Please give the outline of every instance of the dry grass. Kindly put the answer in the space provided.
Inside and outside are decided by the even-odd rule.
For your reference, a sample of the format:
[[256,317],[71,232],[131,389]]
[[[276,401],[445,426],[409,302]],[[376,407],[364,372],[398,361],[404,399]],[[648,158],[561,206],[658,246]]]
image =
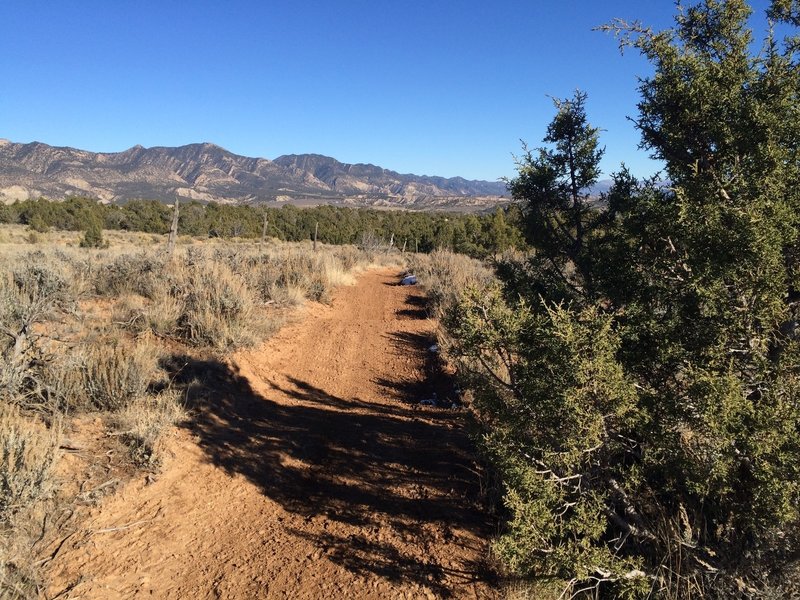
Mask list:
[[323,257],[322,268],[327,287],[334,288],[341,286],[355,285],[356,280],[353,267],[348,268],[344,262],[339,260],[335,256],[327,255]]
[[52,473],[58,446],[58,431],[54,428],[49,429],[39,422],[23,416],[18,407],[7,403],[0,403],[0,524],[13,523],[15,515],[40,498],[51,492],[53,488]]
[[437,250],[428,255],[418,254],[412,256],[409,262],[410,268],[417,276],[421,284],[425,286],[437,317],[454,304],[463,291],[472,287],[484,288],[495,278],[493,272],[482,262],[464,255],[444,250]]
[[177,392],[169,390],[156,395],[143,396],[128,404],[125,408],[114,415],[113,424],[130,450],[132,459],[137,465],[148,468],[157,468],[161,466],[163,455],[163,433],[186,418],[186,412],[180,401],[180,396]]
[[47,404],[52,410],[67,414],[89,407],[84,386],[84,357],[82,353],[77,351],[71,351],[63,348],[59,351],[50,353],[49,359],[38,366],[32,375],[36,379],[39,386],[47,391],[49,401]]
[[127,408],[134,400],[143,396],[154,381],[158,372],[157,365],[161,351],[157,346],[146,340],[138,340],[134,342],[117,337],[98,336],[87,342],[80,352],[80,385],[73,387],[75,395],[71,399],[70,405],[76,407],[87,407],[97,410],[114,412]]
[[62,345],[59,352],[48,352],[48,360],[39,365],[29,376],[35,380],[38,387],[46,391],[51,401],[49,406],[65,412],[96,411],[118,411],[143,394],[153,385],[159,383],[158,359],[161,355],[161,348],[146,338],[135,340],[125,339],[119,332],[93,333],[73,344]]
[[42,572],[38,566],[36,556],[32,555],[29,545],[21,540],[17,535],[0,539],[0,597],[4,600],[28,600],[32,598],[41,597],[42,583]]
[[10,269],[0,275],[0,367],[0,400],[28,403],[35,402],[47,394],[36,375],[41,366],[48,362],[46,336],[42,333],[46,325],[60,318],[66,310],[72,307],[67,276],[59,271],[56,265],[40,263],[34,254],[26,262],[12,265]]
[[134,252],[136,253],[112,255],[105,261],[97,261],[93,280],[96,293],[102,296],[115,298],[130,293],[134,293],[144,296],[151,297],[162,284],[167,267],[166,261],[163,255],[145,252]]
[[50,232],[34,235],[22,226],[0,226],[0,459],[0,598],[28,598],[44,589],[36,541],[41,535],[44,515],[53,513],[59,490],[53,468],[58,459],[59,424],[65,418],[99,417],[107,433],[122,441],[129,449],[132,464],[154,471],[163,463],[165,433],[188,417],[177,393],[170,390],[165,372],[159,368],[159,357],[169,351],[185,354],[210,351],[223,354],[235,348],[257,344],[281,325],[288,309],[309,300],[328,302],[335,287],[354,284],[356,273],[376,263],[401,266],[396,255],[369,254],[352,247],[320,246],[316,253],[309,243],[292,244],[204,241],[183,237],[171,260],[164,253],[165,236],[105,231],[109,249],[79,249],[80,232]]
[[[525,581],[518,581],[507,583],[502,590],[504,600],[566,600],[573,597],[569,594],[570,587],[569,583],[563,580],[551,579],[541,579],[543,580]],[[573,598],[578,600],[588,600],[595,597],[587,593]]]
[[168,337],[175,336],[178,328],[178,322],[185,309],[185,304],[182,299],[175,297],[162,288],[153,293],[153,298],[149,300],[136,294],[125,294],[118,299],[112,313],[113,322],[123,328],[138,334],[150,332],[160,337]]
[[[68,231],[52,229],[46,233],[33,232],[25,225],[11,224],[0,225],[0,244],[11,246],[26,246],[28,251],[33,246],[56,246],[70,248],[78,248],[83,235],[83,231]],[[116,230],[103,230],[103,239],[108,241],[110,246],[122,246],[128,248],[140,248],[165,243],[167,236],[140,232],[131,232]],[[3,249],[4,254],[9,249]]]
[[257,343],[280,327],[283,321],[274,311],[264,310],[269,307],[293,307],[307,300],[328,302],[335,287],[354,284],[355,273],[373,264],[369,256],[355,248],[322,247],[317,253],[307,244],[256,245],[243,243],[222,245],[214,243],[179,249],[169,263],[162,254],[152,252],[112,253],[104,263],[95,265],[94,289],[98,295],[117,299],[114,321],[137,334],[149,331],[159,336],[183,341],[197,347],[209,347],[221,352]]
[[324,302],[329,301],[332,290],[339,285],[348,285],[354,282],[353,272],[357,265],[349,266],[332,252],[316,253],[305,247],[299,245],[282,251],[269,250],[258,254],[249,255],[227,256],[227,260],[238,273],[247,274],[248,279],[256,289],[262,301],[295,304],[301,298]]
[[231,348],[251,346],[263,337],[266,321],[258,311],[258,301],[252,290],[241,277],[233,272],[226,264],[216,261],[209,261],[186,266],[173,277],[176,295],[184,300],[183,310],[177,322],[179,337],[192,345],[226,350]]
[[60,431],[54,422],[49,428],[38,418],[24,415],[17,405],[0,401],[0,598],[23,599],[35,597],[42,588],[41,584],[42,578],[34,548],[37,535],[41,534],[44,505],[52,500],[57,488],[54,473],[59,447]]
[[174,296],[165,291],[159,291],[154,296],[149,304],[142,310],[141,314],[143,321],[143,327],[142,331],[150,331],[159,336],[165,337],[170,335],[177,330],[179,321],[185,310],[185,302],[180,298]]

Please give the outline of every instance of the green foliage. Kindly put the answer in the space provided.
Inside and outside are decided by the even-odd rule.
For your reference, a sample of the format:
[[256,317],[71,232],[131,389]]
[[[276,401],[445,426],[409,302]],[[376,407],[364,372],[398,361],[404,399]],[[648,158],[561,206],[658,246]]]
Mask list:
[[[795,40],[780,44],[768,33],[761,54],[751,55],[750,9],[743,0],[707,0],[682,9],[673,28],[661,33],[619,22],[609,27],[654,63],[654,76],[641,80],[638,124],[645,149],[665,163],[669,187],[635,179],[623,168],[601,204],[591,209],[583,191],[597,174],[597,130],[588,125],[583,109],[584,95],[562,103],[545,139],[553,147],[526,154],[510,187],[523,208],[535,257],[499,263],[503,287],[469,293],[451,310],[447,324],[455,339],[453,350],[476,392],[475,406],[485,426],[485,445],[503,477],[509,522],[496,550],[512,573],[564,580],[567,596],[582,590],[598,597],[784,597],[798,592],[794,574],[800,546],[800,288],[798,277],[798,220],[800,213],[800,120],[796,111],[800,87]],[[775,2],[770,15],[797,26],[796,2]]]
[[50,228],[47,224],[42,216],[38,214],[34,214],[31,218],[28,224],[29,228],[32,232],[43,233],[48,232]]
[[599,164],[604,151],[599,145],[599,129],[589,126],[585,112],[586,93],[577,92],[572,99],[554,99],[557,114],[549,126],[544,141],[552,146],[533,152],[526,147],[524,156],[518,163],[518,176],[508,184],[513,198],[521,203],[525,215],[526,233],[538,249],[537,260],[543,263],[543,267],[562,280],[564,291],[572,296],[592,293],[592,233],[599,223],[598,211],[592,210],[590,204],[589,189],[597,180],[600,173]]
[[87,227],[83,237],[80,243],[80,247],[93,248],[100,248],[107,247],[107,245],[103,240],[101,223],[95,218],[91,217],[87,220],[88,222]]
[[[181,206],[178,231],[181,235],[260,239],[265,216],[268,223],[267,236],[287,241],[311,240],[318,224],[318,241],[330,244],[358,244],[368,247],[386,246],[393,235],[395,246],[411,251],[430,252],[436,249],[448,249],[480,258],[525,245],[520,228],[521,214],[517,207],[498,208],[493,214],[475,215],[397,211],[384,211],[327,206],[300,209],[289,204],[278,209],[249,206],[221,205],[213,202],[206,205],[193,201]],[[121,205],[105,205],[83,198],[70,198],[63,202],[51,202],[44,199],[16,203],[0,209],[0,221],[28,224],[32,230],[45,232],[51,228],[90,232],[89,238],[84,237],[84,246],[100,248],[97,234],[104,228],[162,234],[168,233],[171,221],[171,208],[159,202],[138,200]]]
[[12,207],[3,203],[0,203],[0,223],[4,224],[8,224],[12,223],[17,222],[18,219],[16,213]]
[[124,230],[164,234],[169,231],[171,220],[171,209],[164,204],[157,201],[136,200],[127,203],[117,209],[122,212],[123,217],[120,221],[120,228]]
[[480,291],[473,289],[454,305],[444,323],[458,342],[453,351],[476,394],[476,409],[485,426],[484,446],[503,476],[506,492],[504,500],[511,516],[505,533],[495,545],[498,555],[512,572],[523,576],[544,575],[575,580],[607,579],[622,598],[633,590],[644,591],[650,588],[639,557],[618,554],[606,543],[608,513],[615,487],[632,478],[634,467],[626,458],[628,441],[638,424],[647,418],[638,407],[635,387],[616,357],[621,342],[612,317],[590,307],[579,311],[543,302],[532,308],[523,299],[510,306],[497,286]]

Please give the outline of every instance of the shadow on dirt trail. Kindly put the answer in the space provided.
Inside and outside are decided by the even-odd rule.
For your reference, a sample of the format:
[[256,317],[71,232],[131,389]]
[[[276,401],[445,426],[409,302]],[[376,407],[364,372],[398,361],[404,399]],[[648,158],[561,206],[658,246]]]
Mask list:
[[[440,597],[451,597],[451,590],[441,583],[445,577],[465,582],[492,579],[485,565],[477,563],[450,565],[427,554],[426,549],[453,536],[455,530],[471,531],[484,541],[492,534],[491,525],[480,505],[480,493],[475,472],[474,452],[460,428],[461,416],[454,411],[420,410],[405,403],[370,403],[360,398],[339,398],[304,381],[289,378],[287,387],[272,386],[276,396],[256,394],[247,380],[225,364],[214,359],[202,360],[177,355],[164,362],[177,384],[186,386],[195,417],[189,426],[211,462],[232,474],[243,475],[290,512],[305,517],[305,525],[288,530],[300,538],[312,541],[329,559],[362,576],[370,573],[394,582],[427,584]],[[379,382],[397,398],[406,400],[428,391],[415,388],[413,382]],[[426,353],[430,340],[398,333],[394,342],[409,346],[404,351]],[[398,536],[424,551],[411,554],[387,536]],[[283,396],[300,402],[280,402]]]
[[454,375],[444,364],[437,350],[430,350],[436,343],[434,336],[404,331],[388,334],[390,344],[398,354],[410,357],[414,362],[423,365],[424,378],[403,378],[396,375],[392,378],[375,379],[375,383],[382,387],[390,398],[414,406],[425,400],[433,403],[434,407],[448,409],[454,404],[458,406],[462,402],[457,393]]
[[429,311],[427,299],[417,296],[410,296],[406,302],[407,307],[397,311],[397,315],[402,318],[417,319],[425,319],[429,317]]

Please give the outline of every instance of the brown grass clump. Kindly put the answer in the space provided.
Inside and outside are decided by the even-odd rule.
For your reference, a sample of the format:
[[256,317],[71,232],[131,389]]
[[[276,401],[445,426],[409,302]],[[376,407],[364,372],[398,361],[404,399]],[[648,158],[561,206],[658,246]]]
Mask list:
[[165,337],[170,335],[177,330],[179,321],[181,317],[186,309],[184,300],[171,295],[165,291],[158,291],[151,300],[150,304],[146,306],[142,312],[143,324],[146,329],[159,336]]
[[7,600],[27,600],[40,596],[43,587],[41,570],[36,563],[36,557],[32,555],[29,548],[16,537],[7,537],[0,540],[0,598]]
[[38,366],[34,373],[40,387],[46,391],[49,409],[65,413],[72,412],[76,409],[88,408],[84,383],[84,357],[80,351],[70,351],[63,350],[49,353],[49,359]]
[[326,255],[322,257],[321,268],[327,289],[330,289],[346,285],[354,285],[356,281],[354,272],[358,267],[357,263],[349,266],[336,255]]
[[185,309],[185,303],[182,299],[169,294],[165,286],[154,291],[153,298],[149,300],[136,294],[126,294],[118,300],[114,309],[113,318],[114,323],[138,334],[150,332],[160,337],[177,337],[178,322]]
[[52,474],[58,447],[58,431],[54,428],[48,429],[42,424],[23,416],[18,407],[4,402],[0,402],[0,525],[13,523],[15,515],[37,500],[51,492],[54,487]]
[[118,297],[131,292],[150,298],[159,285],[159,281],[163,276],[165,269],[165,263],[163,258],[144,252],[136,254],[122,254],[108,262],[101,265],[95,277],[94,281],[96,292],[102,296],[113,297]]
[[409,262],[410,267],[418,277],[421,284],[425,286],[438,319],[446,309],[454,304],[463,291],[472,287],[482,288],[490,284],[494,277],[492,271],[481,261],[445,250],[437,250],[427,255],[416,254],[412,256]]
[[180,289],[179,293],[184,301],[184,307],[177,324],[180,338],[196,346],[206,346],[222,350],[234,347],[249,346],[259,341],[264,323],[257,311],[257,301],[252,292],[243,279],[231,271],[230,267],[215,261],[209,261],[204,263],[188,266],[176,283]]
[[170,427],[177,424],[186,418],[186,412],[180,401],[180,394],[176,391],[169,390],[156,395],[143,396],[134,400],[123,409],[114,415],[113,420],[115,427],[130,450],[133,461],[138,465],[149,468],[157,468],[161,465],[163,454],[163,434]]
[[299,304],[305,299],[319,300],[325,295],[326,287],[321,275],[321,270],[316,268],[314,255],[299,248],[292,248],[287,251],[277,252],[266,252],[248,257],[243,264],[233,264],[237,271],[250,273],[252,284],[264,302],[274,302],[280,304]]
[[239,272],[245,272],[263,301],[292,305],[301,303],[305,299],[323,302],[328,302],[333,289],[341,285],[352,285],[355,281],[354,272],[368,264],[366,255],[354,248],[348,249],[328,249],[324,252],[315,253],[309,248],[298,245],[293,247],[265,252],[249,257],[244,261],[238,260],[234,261],[234,268]]
[[69,287],[65,276],[49,264],[30,262],[13,269],[0,278],[0,366],[0,399],[25,403],[34,402],[45,393],[36,376],[37,367],[46,362],[45,339],[41,332],[43,324],[55,318],[70,304]]
[[303,288],[294,284],[290,284],[283,286],[273,283],[264,290],[264,296],[269,299],[265,302],[273,302],[278,305],[290,307],[299,306],[303,304],[307,298],[307,291]]
[[88,342],[79,353],[80,369],[80,380],[64,385],[73,394],[70,405],[88,407],[99,410],[116,411],[124,409],[136,399],[144,395],[156,377],[158,359],[161,352],[155,345],[145,340],[133,342],[117,338],[107,338],[97,337]]

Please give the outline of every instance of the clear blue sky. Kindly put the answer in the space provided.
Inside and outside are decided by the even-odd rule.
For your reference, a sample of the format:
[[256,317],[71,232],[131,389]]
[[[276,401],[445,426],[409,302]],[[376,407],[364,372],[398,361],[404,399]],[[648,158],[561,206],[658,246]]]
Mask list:
[[[208,140],[242,155],[274,158],[281,154],[316,152],[347,162],[370,162],[396,171],[493,180],[515,174],[512,153],[519,153],[521,139],[538,146],[554,111],[548,95],[564,97],[579,88],[589,93],[589,120],[606,130],[602,139],[607,148],[604,171],[614,171],[623,160],[641,177],[656,169],[636,147],[639,137],[625,117],[636,115],[636,75],[648,75],[650,66],[632,51],[621,57],[614,39],[590,29],[615,17],[641,20],[658,28],[670,25],[675,6],[669,0],[515,0],[407,0],[223,1],[5,0],[0,5],[0,137],[20,142],[39,141],[97,151],[121,151],[135,144],[173,146]],[[762,10],[768,0],[755,2]]]

